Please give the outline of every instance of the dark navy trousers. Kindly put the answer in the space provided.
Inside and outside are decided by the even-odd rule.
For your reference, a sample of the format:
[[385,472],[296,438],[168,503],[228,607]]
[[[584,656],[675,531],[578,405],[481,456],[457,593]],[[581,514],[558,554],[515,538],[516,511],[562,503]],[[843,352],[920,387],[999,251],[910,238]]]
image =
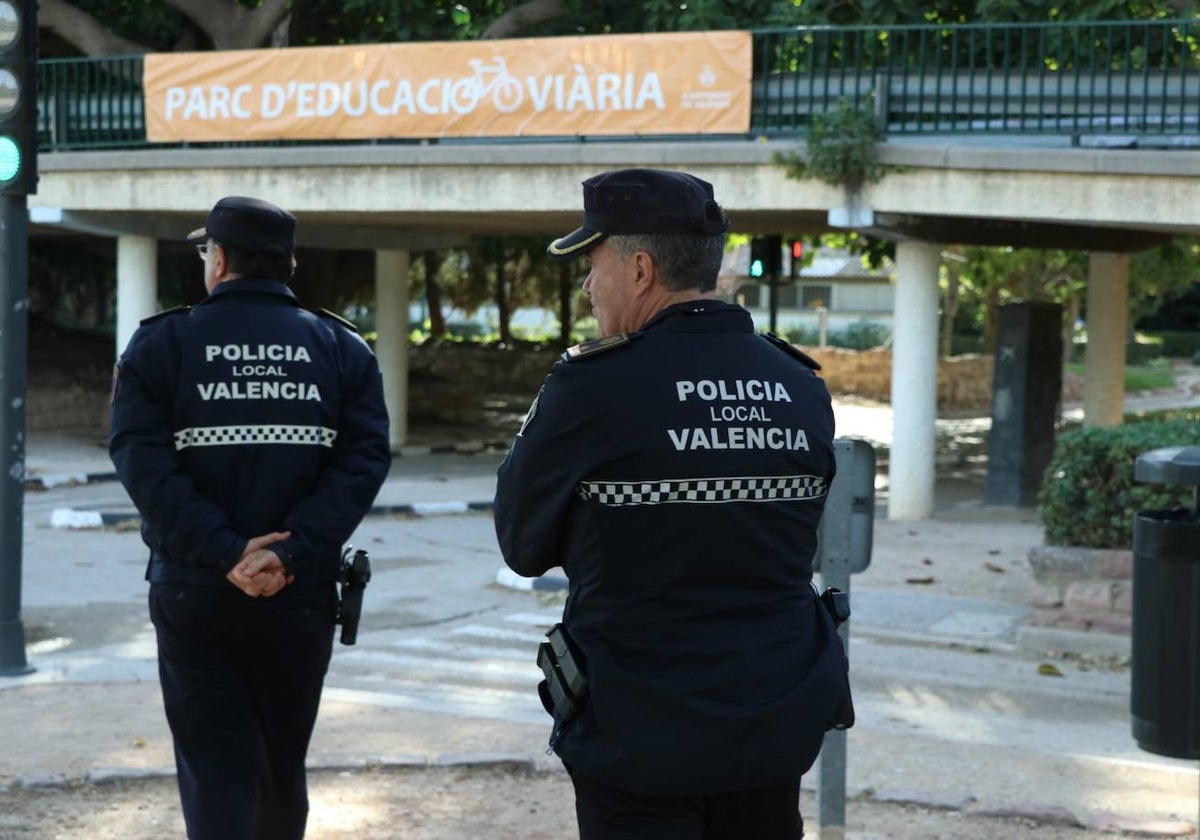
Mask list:
[[183,812],[190,840],[300,840],[304,834],[308,809],[305,760],[333,644],[335,606],[333,584],[305,587],[289,586],[272,598],[251,598],[232,586],[210,587],[152,583],[149,596],[150,614],[157,633],[160,678],[166,715],[172,733]]
[[802,840],[803,824],[799,809],[800,782],[771,787],[697,796],[644,796],[617,789],[571,771],[571,777],[576,793],[576,810],[581,840],[751,840]]

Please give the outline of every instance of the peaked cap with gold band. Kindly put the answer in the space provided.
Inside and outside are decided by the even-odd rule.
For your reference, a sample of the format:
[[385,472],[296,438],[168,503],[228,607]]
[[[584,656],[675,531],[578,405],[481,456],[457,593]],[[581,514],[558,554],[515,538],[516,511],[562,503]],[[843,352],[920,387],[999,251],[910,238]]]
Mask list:
[[585,254],[609,235],[669,232],[690,232],[717,236],[729,231],[730,223],[714,197],[712,184],[684,172],[644,169],[626,169],[603,173],[583,181],[584,211],[583,225],[575,231],[552,242],[546,250],[552,259],[563,261]]

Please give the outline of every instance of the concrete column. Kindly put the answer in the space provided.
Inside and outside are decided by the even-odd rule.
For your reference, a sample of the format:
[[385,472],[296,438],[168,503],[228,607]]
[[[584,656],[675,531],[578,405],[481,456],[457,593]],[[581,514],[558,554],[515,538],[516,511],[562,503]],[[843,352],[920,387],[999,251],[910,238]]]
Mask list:
[[392,448],[396,449],[405,443],[407,438],[408,366],[409,251],[404,250],[376,250],[375,255],[375,286],[376,296],[375,319],[377,334],[375,349],[383,379],[385,398],[390,420],[390,440]]
[[[152,236],[122,235],[117,238],[117,295],[116,358],[121,355],[141,320],[157,312],[157,242]],[[196,267],[197,277],[201,276],[198,262]]]
[[938,276],[940,260],[940,245],[909,241],[896,243],[897,278],[894,309],[892,378],[893,438],[889,456],[888,519],[912,520],[927,518],[934,510],[935,453],[938,341]]
[[1129,254],[1093,251],[1089,256],[1089,271],[1087,283],[1087,341],[1085,361],[1084,398],[1084,424],[1092,426],[1114,426],[1123,423],[1124,405],[1124,375],[1127,335]]

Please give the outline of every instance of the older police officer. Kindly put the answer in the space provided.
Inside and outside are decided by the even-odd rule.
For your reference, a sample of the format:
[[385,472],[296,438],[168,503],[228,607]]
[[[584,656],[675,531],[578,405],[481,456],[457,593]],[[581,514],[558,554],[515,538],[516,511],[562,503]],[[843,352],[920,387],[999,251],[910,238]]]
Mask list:
[[341,547],[368,511],[390,467],[388,424],[378,366],[372,352],[349,323],[330,313],[303,309],[287,285],[294,268],[295,217],[270,203],[252,198],[227,196],[214,205],[205,227],[189,236],[202,257],[207,298],[199,305],[166,311],[143,321],[119,361],[114,383],[110,451],[119,476],[143,518],[142,535],[149,548],[150,612],[157,634],[162,695],[174,741],[180,793],[190,839],[302,838],[308,810],[304,761],[332,648]]
[[561,564],[571,581],[561,632],[555,631],[538,655],[548,678],[540,690],[555,719],[550,743],[571,773],[582,840],[634,838],[661,840],[793,840],[803,834],[798,805],[800,777],[813,763],[846,685],[845,652],[811,585],[818,522],[834,472],[832,403],[813,361],[781,341],[756,334],[746,310],[712,298],[729,224],[708,183],[682,172],[635,169],[604,173],[583,182],[584,225],[548,246],[554,259],[588,258],[591,268],[585,284],[603,337],[570,349],[548,376],[499,473],[495,504],[496,530],[505,561],[517,573],[533,577]]

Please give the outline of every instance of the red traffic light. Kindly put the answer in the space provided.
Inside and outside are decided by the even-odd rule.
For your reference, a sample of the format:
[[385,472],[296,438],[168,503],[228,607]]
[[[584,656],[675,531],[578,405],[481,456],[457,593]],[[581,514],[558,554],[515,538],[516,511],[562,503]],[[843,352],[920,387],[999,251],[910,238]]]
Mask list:
[[803,241],[799,239],[794,239],[791,244],[791,256],[793,260],[799,260],[803,258]]

